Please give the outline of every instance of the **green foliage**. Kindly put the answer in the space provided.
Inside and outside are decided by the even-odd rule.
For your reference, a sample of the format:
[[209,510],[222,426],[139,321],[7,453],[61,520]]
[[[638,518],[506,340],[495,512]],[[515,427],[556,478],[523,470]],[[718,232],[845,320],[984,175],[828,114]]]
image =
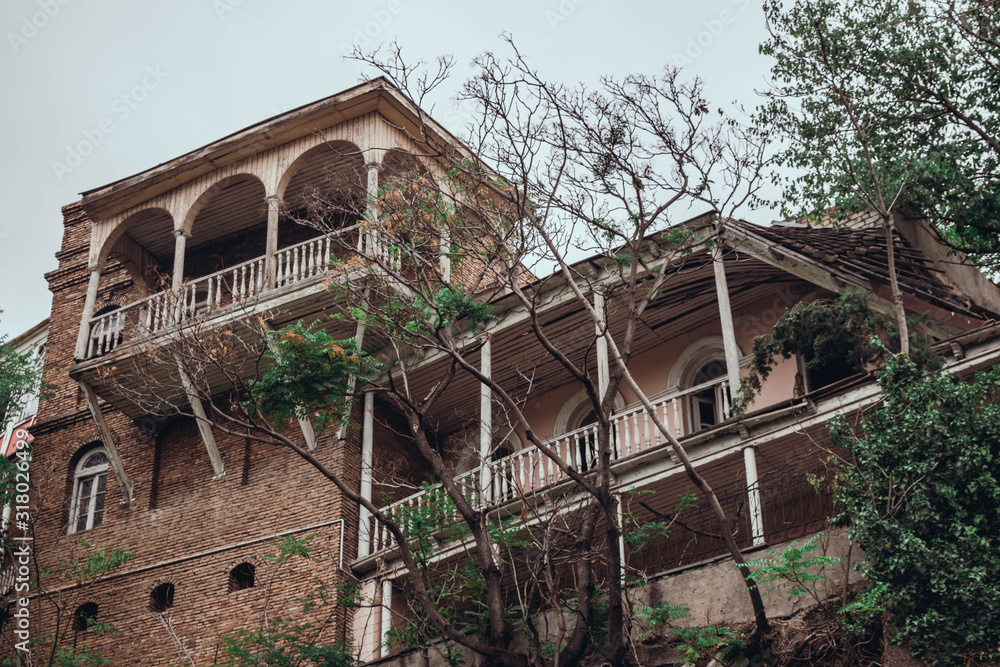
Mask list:
[[[125,565],[133,557],[133,552],[118,547],[110,550],[94,552],[61,564],[60,569],[80,585],[88,585],[95,582],[104,575]],[[77,541],[83,549],[88,549],[92,546],[81,537]]]
[[849,634],[855,637],[863,637],[867,632],[869,627],[876,623],[881,623],[881,614],[885,611],[883,596],[889,586],[885,582],[875,585],[868,585],[858,594],[853,602],[847,604],[838,611],[840,615],[839,622],[842,628]]
[[908,643],[915,652],[940,664],[999,658],[1000,638],[1000,498],[1000,368],[983,374],[970,384],[951,374],[923,374],[915,363],[893,355],[878,375],[884,404],[866,415],[857,434],[845,418],[836,419],[831,428],[835,444],[850,451],[854,463],[838,471],[835,521],[851,526],[851,536],[866,555],[859,568],[870,585],[878,592],[898,631],[896,639]]
[[42,370],[37,360],[32,353],[19,354],[11,345],[0,345],[0,432],[4,431],[13,424],[26,402],[41,385]]
[[[651,542],[665,539],[669,536],[671,525],[676,518],[697,506],[697,497],[693,494],[676,494],[677,502],[673,516],[659,516],[654,520],[648,519],[644,516],[631,512],[627,507],[623,513],[624,528],[622,532],[625,543],[631,552],[639,551]],[[637,491],[630,491],[630,498],[637,498],[654,492],[650,490]]]
[[417,295],[414,300],[414,306],[418,317],[406,325],[406,329],[414,332],[426,322],[431,322],[434,329],[441,329],[461,319],[472,332],[477,332],[482,325],[497,318],[492,313],[492,305],[488,303],[478,303],[469,295],[450,285],[439,289],[429,296]]
[[316,641],[319,629],[308,623],[297,625],[284,618],[271,619],[267,627],[255,630],[240,629],[234,636],[220,636],[225,662],[218,663],[226,667],[297,667],[301,666],[322,667],[350,667],[357,664],[348,646],[341,642],[321,644]]
[[670,631],[679,638],[680,642],[677,647],[681,654],[675,664],[691,664],[701,660],[713,658],[718,655],[726,662],[736,657],[746,645],[746,642],[727,626],[711,626],[671,627]]
[[700,626],[682,627],[674,623],[690,615],[689,607],[685,604],[672,605],[667,601],[656,607],[638,605],[635,609],[635,617],[645,629],[639,636],[640,641],[645,640],[657,631],[665,630],[676,636],[680,640],[676,648],[680,653],[675,665],[691,664],[718,656],[726,661],[736,658],[748,644],[730,628],[723,626]]
[[672,627],[675,621],[688,617],[691,613],[687,604],[672,605],[668,602],[662,602],[657,608],[644,605],[635,605],[635,618],[646,630],[637,638],[641,641],[647,638],[660,629]]
[[[824,595],[817,587],[818,582],[827,581],[828,577],[810,572],[810,570],[831,566],[842,561],[839,557],[809,556],[817,547],[823,533],[818,533],[798,547],[794,541],[784,551],[767,550],[768,556],[746,561],[745,565],[753,570],[752,578],[764,595],[781,587],[790,586],[789,601],[800,595],[809,594],[818,604]],[[762,586],[776,582],[776,585],[764,590]]]
[[374,365],[356,346],[354,340],[335,340],[328,334],[298,322],[277,331],[267,333],[269,347],[265,355],[271,363],[261,377],[251,385],[250,398],[242,404],[252,415],[256,409],[266,417],[279,423],[313,414],[317,415],[315,425],[317,433],[332,425],[338,425],[348,418],[350,406],[349,396],[350,380],[363,379],[374,370]]
[[[870,309],[868,292],[850,287],[834,300],[820,299],[807,303],[800,303],[781,315],[771,333],[754,339],[753,356],[748,368],[750,372],[741,382],[739,401],[734,406],[734,413],[744,412],[761,389],[762,383],[770,374],[776,357],[790,358],[794,355],[801,355],[806,370],[817,370],[834,366],[845,367],[853,373],[862,372],[866,366],[883,359],[887,347],[899,351],[899,337],[896,325]],[[917,331],[920,321],[914,320],[910,329],[911,357],[924,369],[939,369],[944,361],[929,347],[930,339]]]
[[277,553],[264,555],[263,559],[268,562],[277,565],[281,565],[286,563],[295,558],[299,558],[308,560],[312,558],[313,548],[309,546],[309,542],[317,537],[315,534],[309,534],[300,538],[290,535],[277,538],[272,542],[277,549]]
[[771,35],[759,50],[774,59],[769,102],[758,116],[759,126],[788,142],[783,164],[797,173],[785,191],[785,200],[810,212],[835,206],[844,213],[871,209],[880,197],[885,207],[914,210],[927,217],[954,240],[995,266],[1000,235],[1000,122],[995,91],[1000,89],[1000,8],[994,3],[972,0],[949,2],[918,2],[888,0],[766,0],[764,9]]

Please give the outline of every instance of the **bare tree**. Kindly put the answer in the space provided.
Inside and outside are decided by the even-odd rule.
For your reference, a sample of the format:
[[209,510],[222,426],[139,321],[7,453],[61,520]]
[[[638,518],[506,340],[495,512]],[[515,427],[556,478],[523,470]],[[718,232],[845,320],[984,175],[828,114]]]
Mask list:
[[[765,135],[711,111],[699,81],[685,83],[676,70],[604,80],[593,90],[548,83],[533,70],[508,38],[509,58],[482,54],[460,97],[479,111],[460,146],[421,111],[451,71],[451,60],[440,59],[434,72],[410,68],[396,48],[388,56],[356,54],[417,103],[417,124],[402,128],[417,149],[409,155],[387,152],[379,189],[363,199],[336,177],[287,204],[286,215],[324,231],[336,248],[328,282],[340,305],[333,323],[271,331],[268,315],[246,300],[224,327],[196,316],[135,343],[138,386],[120,389],[147,411],[187,414],[213,429],[292,450],[371,516],[402,561],[415,608],[406,628],[420,641],[439,636],[497,665],[626,663],[632,622],[622,528],[628,518],[610,468],[616,456],[612,425],[617,391],[625,385],[640,398],[649,419],[725,526],[731,524],[716,497],[628,368],[643,313],[665,295],[689,258],[714,247],[722,220],[756,197],[767,162]],[[318,457],[295,422],[319,417],[315,430],[332,429],[345,420],[351,400],[364,392],[374,393],[395,411],[431,482],[419,505],[384,505],[362,494]],[[524,323],[532,344],[557,364],[560,374],[583,389],[597,421],[578,450],[539,437],[525,404],[541,366],[519,364],[514,382],[488,370],[490,342],[515,320]],[[479,409],[463,418],[469,432],[440,430],[452,398],[465,387],[488,398],[503,427],[523,432],[554,479],[569,480],[571,490],[538,506],[525,486],[492,479],[499,447],[494,437],[483,440]],[[586,314],[587,326],[566,336],[546,319],[554,294],[567,309]],[[741,567],[761,633],[769,628],[760,596],[746,567]],[[596,610],[607,605],[607,630],[596,632]],[[744,562],[731,533],[725,543],[738,565]],[[361,223],[345,232],[342,221],[367,210]],[[462,546],[446,557],[438,547],[441,540]],[[369,356],[349,337],[363,330]],[[710,212],[684,226],[693,206]],[[605,304],[614,300],[614,327],[609,324]],[[459,463],[463,456],[477,466],[478,476]],[[501,500],[520,510],[498,511]],[[341,340],[322,330],[347,332]],[[536,278],[554,264],[554,275]]]

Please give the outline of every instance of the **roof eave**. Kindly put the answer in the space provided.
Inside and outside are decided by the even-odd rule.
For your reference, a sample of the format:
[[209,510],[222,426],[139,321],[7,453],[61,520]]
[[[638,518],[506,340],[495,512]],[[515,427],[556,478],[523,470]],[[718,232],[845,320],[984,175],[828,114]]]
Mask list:
[[250,156],[272,149],[309,134],[373,112],[392,116],[391,120],[418,136],[421,121],[434,138],[451,145],[471,157],[470,153],[461,142],[423,112],[383,76],[362,83],[339,93],[267,119],[139,173],[82,193],[81,206],[92,219],[102,218],[138,205],[206,174]]

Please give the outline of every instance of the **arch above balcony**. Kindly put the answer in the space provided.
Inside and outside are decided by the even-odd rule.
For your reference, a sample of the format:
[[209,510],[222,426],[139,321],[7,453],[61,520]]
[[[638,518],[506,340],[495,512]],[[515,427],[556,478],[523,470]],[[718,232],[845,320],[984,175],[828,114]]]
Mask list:
[[95,260],[100,263],[106,262],[112,252],[120,252],[124,244],[122,240],[126,234],[147,252],[159,258],[171,257],[175,246],[172,234],[175,224],[173,215],[165,208],[154,206],[138,210],[128,215],[113,227],[101,244]]
[[[553,436],[559,436],[580,427],[583,419],[587,417],[589,413],[593,411],[593,405],[585,389],[580,389],[564,403],[556,418],[553,432]],[[615,412],[623,410],[625,406],[625,401],[621,394],[617,393],[615,397],[613,408]]]
[[689,345],[678,357],[672,366],[668,378],[668,390],[673,391],[692,386],[696,377],[706,365],[715,362],[720,362],[725,368],[725,350],[723,338],[719,336],[708,336],[700,339]]
[[298,197],[310,186],[321,187],[325,182],[341,180],[354,186],[359,185],[365,190],[367,183],[365,168],[370,161],[378,162],[380,158],[373,159],[371,152],[364,151],[351,141],[325,141],[320,144],[307,149],[297,155],[280,176],[273,194],[285,201],[290,206],[294,206],[292,200]]
[[257,193],[266,192],[266,188],[263,182],[256,174],[241,172],[221,178],[201,192],[187,210],[177,229],[192,234],[196,223],[202,222],[208,217],[225,212],[230,228],[246,213],[262,210],[266,220],[266,211],[265,196],[256,197]]

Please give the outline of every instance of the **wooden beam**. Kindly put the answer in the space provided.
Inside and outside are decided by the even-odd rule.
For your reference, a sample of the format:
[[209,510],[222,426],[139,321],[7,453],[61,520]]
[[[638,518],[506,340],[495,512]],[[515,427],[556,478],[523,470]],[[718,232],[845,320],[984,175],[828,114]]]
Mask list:
[[176,238],[175,245],[174,262],[172,280],[172,290],[176,297],[180,298],[184,277],[184,267],[185,257],[186,239],[190,236],[189,232],[182,230],[177,230],[173,232]]
[[175,360],[182,383],[200,432],[202,440],[208,452],[215,474],[214,479],[219,479],[225,475],[224,461],[219,451],[202,403],[189,376],[183,367],[180,357],[175,353]]
[[91,324],[90,320],[93,316],[102,268],[100,264],[96,264],[89,267],[90,274],[87,294],[81,320],[77,343],[74,356],[76,360],[84,360],[86,356]]
[[129,505],[134,499],[134,489],[126,474],[115,440],[114,435],[107,424],[98,403],[98,397],[90,386],[80,379],[78,382],[84,394],[88,408],[97,426],[103,444],[123,495],[122,504]]
[[[738,251],[834,293],[843,293],[849,284],[869,292],[872,286],[852,280],[848,282],[797,253],[788,249],[774,245],[744,229],[737,230],[724,226],[722,236],[726,244]],[[894,317],[895,310],[891,302],[872,293],[869,299],[870,308],[881,314]],[[931,320],[925,325],[929,332],[940,339],[947,338],[961,331],[956,328]]]
[[[481,477],[480,482],[481,491],[483,495],[482,499],[484,503],[489,502],[490,498],[488,492],[492,483],[491,470],[488,464],[492,447],[492,396],[491,389],[486,383],[480,383],[480,472]],[[481,373],[488,378],[492,377],[492,363],[491,340],[488,335],[480,350],[481,358]]]
[[303,434],[308,451],[315,451],[317,444],[317,439],[315,431],[311,422],[308,417],[298,417],[298,421]]
[[265,279],[264,290],[273,290],[276,286],[276,257],[278,246],[279,208],[281,200],[275,195],[271,195],[266,198],[268,206],[268,212],[265,257]]
[[594,292],[594,307],[601,320],[601,324],[595,326],[599,400],[603,401],[609,382],[610,374],[608,344],[604,334],[607,327],[605,300],[603,294]]
[[733,401],[738,400],[738,393],[740,385],[740,353],[735,336],[732,312],[724,263],[722,243],[716,242],[713,249],[713,265],[716,289],[729,385],[729,391]]
[[[363,499],[371,500],[372,490],[374,395],[370,390],[364,394],[364,406],[362,428],[362,454],[360,484],[360,494]],[[370,555],[370,521],[371,515],[366,507],[359,505],[358,558]]]

